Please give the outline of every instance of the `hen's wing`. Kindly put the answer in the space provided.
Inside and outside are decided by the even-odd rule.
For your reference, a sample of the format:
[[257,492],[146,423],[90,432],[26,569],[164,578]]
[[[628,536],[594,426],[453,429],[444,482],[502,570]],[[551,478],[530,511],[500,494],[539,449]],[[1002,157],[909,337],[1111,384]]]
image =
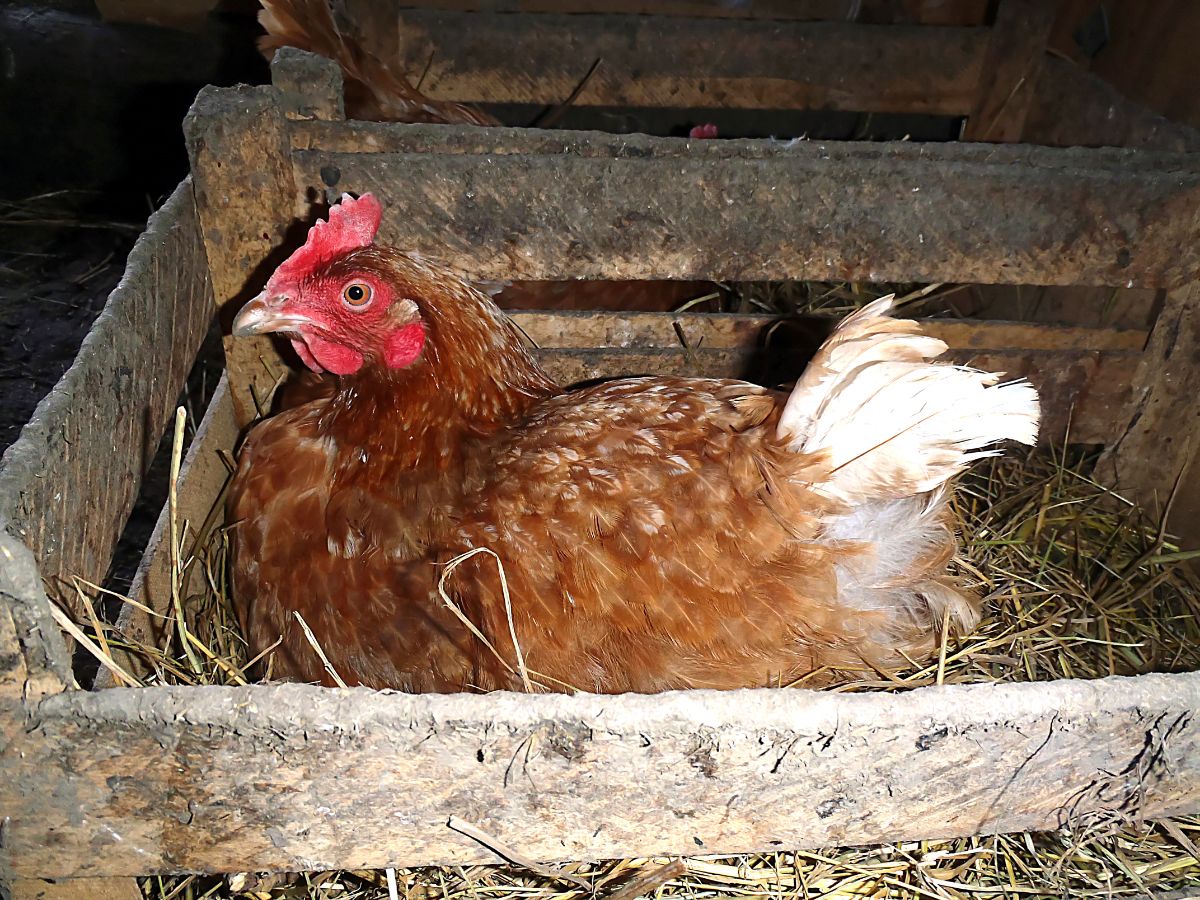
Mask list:
[[[467,507],[451,550],[487,547],[500,555],[509,589],[514,629],[529,668],[557,690],[556,680],[590,692],[649,691],[688,687],[730,688],[786,681],[824,665],[862,665],[863,657],[896,664],[894,649],[912,640],[912,622],[895,609],[848,608],[838,599],[835,566],[863,549],[849,541],[823,541],[822,532],[839,508],[809,486],[828,472],[822,459],[791,452],[774,436],[780,402],[770,391],[739,382],[692,379],[630,379],[555,398],[497,448],[492,476]],[[515,661],[505,603],[494,560],[477,555],[452,576],[461,601],[511,666]],[[930,547],[918,547],[909,571],[914,582],[945,562],[952,535],[934,520]],[[488,687],[515,687],[511,672],[496,668]]]
[[404,567],[380,547],[360,547],[348,553],[349,533],[387,535],[392,546],[403,543],[404,526],[393,503],[360,491],[331,497],[330,490],[338,449],[331,440],[317,435],[316,422],[323,405],[318,402],[286,411],[254,427],[242,447],[227,507],[235,529],[233,585],[243,629],[252,653],[259,653],[283,636],[270,670],[273,677],[334,683],[293,615],[301,614],[338,673],[347,683],[428,692],[461,691],[473,681],[469,661],[476,648],[457,618],[431,599],[435,573],[432,564]]

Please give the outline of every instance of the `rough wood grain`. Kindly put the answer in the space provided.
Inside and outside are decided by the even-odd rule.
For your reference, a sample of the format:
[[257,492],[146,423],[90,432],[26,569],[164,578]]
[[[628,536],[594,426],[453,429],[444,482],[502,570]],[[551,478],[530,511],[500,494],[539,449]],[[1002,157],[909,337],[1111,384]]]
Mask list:
[[290,47],[283,47],[277,51],[271,63],[271,82],[280,92],[280,105],[288,119],[336,121],[345,119],[342,69],[332,59]]
[[1055,20],[1056,4],[1045,0],[1000,0],[979,82],[977,99],[963,127],[962,138],[969,141],[1013,142],[1020,141],[1025,120],[1037,86],[1050,32]]
[[489,852],[445,827],[450,814],[471,821],[534,860],[559,860],[735,852],[929,838],[1094,823],[1106,816],[1159,816],[1200,811],[1200,674],[1079,682],[926,688],[899,695],[840,695],[791,690],[674,693],[652,696],[413,696],[290,685],[241,688],[158,688],[63,694],[45,699],[32,712],[37,730],[17,737],[0,759],[0,806],[10,818],[0,870],[24,876],[91,876],[169,871],[248,871],[378,867],[491,861]]
[[[1200,481],[1193,463],[1200,449],[1200,403],[1195,399],[1200,378],[1200,280],[1169,292],[1131,383],[1131,400],[1117,421],[1117,436],[1097,465],[1097,476],[1140,504],[1153,515],[1162,510],[1181,477],[1179,496],[1170,524],[1190,547],[1200,544]],[[1192,473],[1185,477],[1185,468]]]
[[[378,125],[353,127],[342,136],[372,134],[362,151],[389,144],[393,152],[297,151],[296,183],[308,198],[322,198],[326,191],[375,191],[386,204],[381,240],[444,258],[478,279],[553,280],[574,278],[760,280],[823,279],[1101,285],[1158,287],[1181,283],[1200,267],[1200,246],[1193,240],[1196,211],[1200,206],[1200,161],[1193,156],[1104,149],[1064,150],[1023,146],[789,143],[765,141],[697,141],[588,133],[529,136],[511,129],[472,129]],[[306,135],[335,133],[305,122]]]
[[[291,220],[294,192],[280,91],[274,87],[239,87],[225,88],[205,87],[198,95],[183,124],[196,192],[197,209],[213,285],[213,296],[220,311],[224,333],[237,309],[260,289],[271,272],[301,238],[304,228]],[[285,369],[273,343],[268,338],[226,340],[225,349],[235,409],[240,423],[252,421]]]
[[1105,81],[1070,62],[1050,56],[1045,59],[1022,135],[1024,142],[1053,146],[1126,147],[1179,152],[1200,152],[1200,131],[1183,124],[1171,121],[1126,98]]
[[[224,524],[223,506],[218,502],[231,475],[225,461],[233,461],[239,433],[227,379],[223,374],[181,466],[177,492],[179,533],[184,539],[181,559],[191,559],[198,544],[202,545],[210,529]],[[161,615],[171,610],[170,507],[163,505],[128,593],[131,599]],[[172,627],[171,622],[151,615],[131,604],[124,604],[115,624],[123,638],[154,646],[163,646],[164,630]],[[139,677],[148,673],[141,658],[114,646],[114,657],[124,670]],[[184,574],[184,597],[195,594],[195,583],[203,575],[193,568]],[[117,686],[109,669],[101,668],[94,685],[95,690]]]
[[962,115],[973,107],[989,37],[989,29],[859,25],[843,22],[805,23],[776,20],[738,20],[637,15],[533,15],[412,9],[400,12],[395,53],[399,69],[421,80],[421,90],[433,98],[464,102],[558,104],[570,97],[598,59],[599,63],[572,103],[579,106],[817,109]]
[[51,590],[74,575],[98,583],[105,577],[115,547],[211,318],[211,288],[197,225],[191,184],[185,181],[151,220],[131,252],[123,278],[83,342],[76,360],[41,404],[0,464],[0,525],[31,548]]

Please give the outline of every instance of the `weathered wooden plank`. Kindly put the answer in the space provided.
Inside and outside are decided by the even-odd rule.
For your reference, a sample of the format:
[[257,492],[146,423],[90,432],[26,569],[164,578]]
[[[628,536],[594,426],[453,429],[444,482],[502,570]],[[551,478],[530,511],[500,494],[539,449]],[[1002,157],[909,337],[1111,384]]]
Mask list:
[[1195,397],[1200,379],[1200,281],[1169,291],[1132,380],[1130,401],[1116,420],[1115,439],[1098,462],[1097,476],[1144,507],[1152,515],[1163,510],[1178,481],[1180,485],[1178,502],[1171,520],[1172,530],[1183,538],[1190,549],[1200,542],[1200,480],[1196,478],[1195,460],[1200,451],[1200,405]]
[[[395,146],[411,140],[420,151],[372,153],[305,151],[294,152],[296,183],[309,197],[332,191],[375,191],[386,204],[381,240],[444,258],[479,279],[550,280],[575,278],[640,279],[949,281],[1161,287],[1183,282],[1200,268],[1200,247],[1194,239],[1200,200],[1200,160],[1194,156],[1107,149],[1056,149],[1021,146],[787,143],[766,141],[698,141],[585,133],[529,137],[518,130],[432,127],[377,126],[352,130]],[[305,122],[306,134],[331,135],[331,128]],[[433,149],[445,135],[446,153]],[[560,152],[546,153],[552,139]]]
[[211,318],[211,288],[197,223],[191,183],[185,181],[152,219],[130,253],[125,275],[83,342],[76,360],[41,404],[0,464],[0,525],[32,549],[51,590],[74,575],[98,583],[105,577],[115,546]]
[[[295,199],[281,94],[277,88],[240,86],[229,88],[206,87],[199,93],[183,124],[196,191],[198,215],[213,283],[213,296],[220,311],[224,333],[238,308],[263,287],[267,277],[292,248],[304,233],[289,220]],[[272,344],[266,337],[233,341],[226,337],[225,348],[235,409],[240,423],[251,422],[286,368]]]
[[780,20],[728,20],[647,15],[532,15],[411,9],[399,12],[394,55],[399,69],[421,79],[421,91],[434,99],[467,102],[553,104],[564,102],[583,83],[572,104],[582,106],[819,109],[961,115],[973,108],[990,34],[989,29],[859,25],[843,22],[805,23]]
[[[1100,147],[1082,155],[1062,154],[1060,148],[980,146],[968,143],[927,144],[756,139],[703,140],[571,130],[456,126],[355,121],[335,122],[308,120],[287,123],[293,150],[322,151],[332,154],[412,154],[498,156],[519,155],[558,155],[580,158],[732,160],[794,158],[798,152],[808,152],[831,161],[848,162],[877,158],[913,161],[940,159],[964,163],[1011,165],[1024,161],[1039,168],[1071,170],[1082,166],[1111,172],[1130,166],[1135,173],[1170,172],[1188,169],[1189,148],[1143,148],[1149,152],[1133,153],[1118,146]],[[946,157],[938,156],[938,151],[954,155]]]
[[1065,60],[1049,57],[1045,59],[1021,138],[1026,142],[1052,146],[1097,146],[1130,147],[1179,152],[1200,152],[1200,131],[1165,118],[1128,99],[1102,79]]
[[473,822],[534,860],[559,860],[743,852],[1053,828],[1091,814],[1147,818],[1200,811],[1200,674],[1011,685],[948,686],[892,695],[814,693],[801,690],[697,691],[645,696],[406,695],[294,685],[73,692],[45,699],[32,712],[38,727],[19,735],[0,758],[0,805],[8,819],[0,873],[46,877],[185,871],[246,871],[352,868],[491,861],[489,852],[445,827],[450,814]]
[[1056,4],[1045,0],[1000,0],[983,67],[976,101],[963,127],[962,139],[974,141],[1007,142],[1019,141],[1044,61],[1047,42],[1055,20]]

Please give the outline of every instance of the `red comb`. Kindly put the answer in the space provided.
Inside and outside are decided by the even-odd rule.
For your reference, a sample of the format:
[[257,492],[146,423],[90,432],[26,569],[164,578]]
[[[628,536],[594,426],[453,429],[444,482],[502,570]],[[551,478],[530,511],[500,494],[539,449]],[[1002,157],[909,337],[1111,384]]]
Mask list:
[[305,243],[288,257],[278,268],[271,279],[297,279],[305,276],[321,265],[346,252],[368,246],[372,243],[381,221],[382,205],[372,194],[366,193],[356,199],[344,193],[340,202],[330,208],[327,221],[318,220],[309,230]]

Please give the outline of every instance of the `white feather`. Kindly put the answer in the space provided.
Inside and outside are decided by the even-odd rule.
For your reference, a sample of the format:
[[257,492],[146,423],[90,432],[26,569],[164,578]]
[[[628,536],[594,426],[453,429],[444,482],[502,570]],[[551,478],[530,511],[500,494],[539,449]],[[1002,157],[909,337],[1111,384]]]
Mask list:
[[790,396],[781,415],[778,432],[792,450],[809,454],[826,453],[830,464],[829,478],[813,486],[826,496],[853,504],[869,500],[910,497],[939,488],[974,460],[999,452],[990,446],[1004,440],[1035,444],[1039,417],[1039,401],[1034,387],[1024,380],[998,384],[1001,375],[930,360],[947,350],[943,342],[922,333],[915,321],[890,318],[891,297],[881,298],[844,320],[814,358]]

